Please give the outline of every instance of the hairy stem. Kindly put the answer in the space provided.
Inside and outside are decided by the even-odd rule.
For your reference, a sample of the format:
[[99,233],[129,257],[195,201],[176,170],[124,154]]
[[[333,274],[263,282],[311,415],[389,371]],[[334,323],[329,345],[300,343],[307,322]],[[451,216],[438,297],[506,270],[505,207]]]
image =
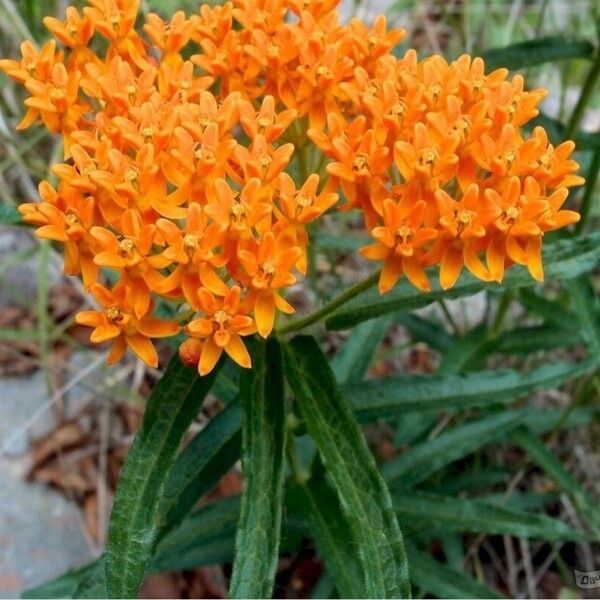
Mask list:
[[278,333],[283,334],[300,330],[305,328],[314,323],[319,321],[356,296],[373,286],[379,280],[380,271],[378,270],[365,279],[359,282],[328,302],[319,309],[303,317],[290,322],[279,329]]

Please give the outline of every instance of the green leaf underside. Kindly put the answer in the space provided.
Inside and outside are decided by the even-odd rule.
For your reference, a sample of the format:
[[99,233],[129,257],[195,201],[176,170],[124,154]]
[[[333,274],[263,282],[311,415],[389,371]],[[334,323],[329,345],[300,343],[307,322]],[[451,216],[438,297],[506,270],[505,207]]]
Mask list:
[[517,43],[508,46],[482,51],[481,56],[485,60],[486,71],[502,67],[510,69],[519,69],[562,60],[590,58],[594,52],[594,45],[587,40],[570,39],[563,36],[548,36]]
[[550,541],[567,540],[584,541],[585,536],[559,520],[543,515],[515,509],[480,500],[452,497],[422,492],[405,492],[393,496],[394,505],[397,511],[400,522],[406,527],[428,530],[432,527],[439,527],[446,531],[465,531],[494,534],[505,534],[525,538],[536,538]]
[[299,336],[284,348],[286,375],[312,438],[315,440],[325,466],[336,488],[341,505],[358,547],[359,558],[365,579],[366,594],[370,597],[406,597],[410,595],[408,568],[402,537],[392,506],[389,493],[378,471],[374,460],[360,429],[340,391],[327,361],[316,341],[312,338]]
[[[441,299],[454,299],[475,294],[483,290],[502,291],[513,288],[535,286],[537,283],[523,266],[514,266],[506,272],[503,284],[482,282],[465,270],[453,288],[445,291],[441,290],[436,279],[432,279],[432,291],[425,293],[415,288],[403,278],[388,294],[380,295],[375,289],[371,289],[355,298],[330,316],[326,322],[327,328],[336,330],[349,328],[359,323],[391,312],[421,308]],[[545,266],[546,280],[570,280],[593,269],[600,261],[600,231],[589,235],[567,240],[561,240],[545,247],[543,251],[543,261]],[[430,276],[435,274],[435,270],[430,270]]]
[[313,479],[306,483],[296,483],[289,486],[287,508],[297,514],[309,524],[309,528],[318,550],[325,563],[327,570],[334,577],[335,585],[342,598],[365,598],[365,591],[354,541],[348,524],[342,513],[337,496],[325,480],[317,481]]
[[171,361],[149,398],[141,427],[128,454],[120,476],[110,521],[105,557],[107,587],[110,597],[136,597],[159,531],[158,513],[163,497],[165,485],[183,438],[190,425],[196,417],[219,369],[200,379],[195,371],[184,366],[176,355]]
[[408,412],[417,411],[462,410],[475,407],[510,401],[536,390],[554,388],[575,377],[583,375],[594,367],[594,362],[588,360],[577,363],[558,363],[542,366],[523,373],[513,370],[501,370],[470,372],[462,374],[439,375],[437,374],[396,376],[363,381],[358,385],[349,384],[343,387],[343,392],[359,421],[367,422],[380,418],[400,416]]
[[246,483],[241,506],[241,511],[236,540],[236,551],[229,596],[233,598],[258,598],[271,597],[278,558],[282,509],[285,432],[285,412],[281,349],[278,340],[272,337],[266,343],[260,342],[255,345],[252,369],[242,371],[240,390],[242,406],[242,462]]
[[241,436],[241,407],[239,401],[234,400],[222,411],[212,418],[204,428],[196,435],[176,460],[167,483],[161,509],[161,526],[168,529],[180,522],[195,505],[200,498],[216,485],[221,478],[235,463],[240,458]]

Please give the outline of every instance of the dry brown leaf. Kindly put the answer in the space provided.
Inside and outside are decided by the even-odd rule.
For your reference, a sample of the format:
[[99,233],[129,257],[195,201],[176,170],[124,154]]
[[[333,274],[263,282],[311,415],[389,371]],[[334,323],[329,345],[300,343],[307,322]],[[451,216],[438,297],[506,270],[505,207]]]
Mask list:
[[59,452],[63,451],[69,448],[82,444],[86,438],[86,434],[77,422],[66,422],[55,429],[34,444],[30,450],[34,470],[42,465]]
[[33,480],[53,485],[58,488],[68,492],[75,492],[84,493],[92,490],[94,486],[79,473],[75,471],[70,471],[63,470],[57,467],[50,466],[36,469]]

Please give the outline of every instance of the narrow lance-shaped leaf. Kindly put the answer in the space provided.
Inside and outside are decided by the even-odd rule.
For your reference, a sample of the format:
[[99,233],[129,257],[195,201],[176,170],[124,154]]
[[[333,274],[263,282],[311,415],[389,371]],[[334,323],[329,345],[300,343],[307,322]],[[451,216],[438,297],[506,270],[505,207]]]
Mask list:
[[164,488],[184,435],[197,415],[218,371],[216,370],[208,376],[199,378],[196,371],[186,368],[175,355],[149,398],[141,427],[128,454],[122,470],[110,520],[105,559],[108,593],[111,598],[136,597],[156,540],[159,528],[157,516],[164,494]]
[[[440,299],[451,299],[471,295],[484,290],[504,291],[513,288],[532,286],[536,283],[525,268],[516,266],[508,270],[502,284],[482,282],[467,272],[463,273],[454,287],[448,290],[441,290],[435,278],[437,274],[433,269],[428,272],[432,283],[432,291],[425,293],[415,288],[403,278],[389,293],[382,295],[373,289],[361,294],[338,310],[327,319],[326,324],[329,329],[345,329],[367,320],[389,313],[402,310],[411,310],[426,306]],[[543,251],[543,258],[546,280],[557,279],[563,281],[570,280],[594,268],[600,261],[600,231],[589,235],[556,242],[545,247]]]
[[407,488],[427,479],[430,475],[447,465],[468,455],[478,449],[505,439],[520,426],[525,426],[539,435],[551,431],[559,424],[566,428],[584,425],[596,418],[598,412],[590,409],[576,409],[564,420],[564,410],[548,410],[532,408],[521,409],[500,412],[463,424],[447,429],[434,439],[416,445],[396,459],[384,464],[381,469],[384,476],[392,487]]
[[457,571],[437,561],[427,553],[419,550],[407,540],[407,551],[411,568],[411,580],[422,592],[431,593],[440,598],[501,598],[502,596],[491,590],[468,575]]
[[560,488],[570,496],[580,516],[585,521],[592,532],[596,541],[600,543],[600,511],[597,500],[586,490],[577,481],[566,469],[552,452],[548,450],[542,441],[530,431],[524,428],[520,428],[512,433],[512,438],[527,454],[528,458],[538,465],[552,479],[557,483]]
[[350,381],[359,381],[364,377],[374,357],[376,351],[391,323],[391,317],[385,317],[361,324],[354,329],[348,339],[332,360],[332,368],[338,382],[343,383]]
[[469,454],[475,450],[504,437],[522,422],[522,414],[514,412],[503,412],[448,429],[432,440],[428,440],[413,447],[398,458],[383,465],[382,472],[387,480],[403,487],[409,487],[426,479],[433,473],[442,467]]
[[548,36],[525,41],[499,48],[493,48],[482,52],[481,56],[485,61],[487,69],[495,69],[501,67],[512,69],[519,69],[561,60],[590,58],[594,52],[594,45],[588,40],[578,39],[570,39],[563,36]]
[[330,488],[326,480],[318,481],[313,479],[305,483],[295,483],[288,488],[288,509],[298,514],[309,523],[311,533],[319,552],[325,563],[326,568],[333,576],[337,590],[343,598],[365,598],[365,591],[356,554],[356,546],[347,522],[341,511],[335,491]]
[[316,443],[326,469],[335,485],[341,505],[356,542],[365,580],[366,592],[369,597],[406,597],[410,595],[408,568],[402,537],[391,503],[390,496],[360,429],[339,389],[327,360],[316,341],[312,337],[296,337],[291,344],[285,347],[285,361],[286,375],[310,434]]
[[278,557],[281,523],[285,432],[284,393],[280,345],[274,337],[265,343],[261,342],[255,345],[252,369],[242,372],[240,388],[242,407],[242,462],[246,483],[243,495],[236,544],[236,551],[230,589],[230,598],[268,598],[272,592]]
[[191,441],[175,462],[166,486],[164,498],[161,508],[161,525],[166,531],[181,521],[189,511],[193,508],[200,498],[216,485],[221,478],[235,463],[240,458],[241,436],[241,407],[239,401],[235,400],[211,420]]
[[421,492],[404,492],[393,496],[394,505],[398,513],[400,522],[408,526],[429,528],[433,526],[438,526],[447,531],[465,531],[512,535],[518,537],[533,538],[551,541],[564,540],[584,540],[585,536],[561,521],[542,514],[537,514],[514,509],[479,500],[451,497]]
[[346,385],[342,389],[359,421],[366,422],[380,418],[400,416],[412,411],[423,412],[445,410],[460,410],[514,400],[535,390],[554,388],[573,378],[583,375],[594,367],[594,362],[589,360],[578,363],[556,363],[552,365],[544,365],[526,372],[511,370],[482,371],[448,375],[403,375],[363,381],[360,386]]

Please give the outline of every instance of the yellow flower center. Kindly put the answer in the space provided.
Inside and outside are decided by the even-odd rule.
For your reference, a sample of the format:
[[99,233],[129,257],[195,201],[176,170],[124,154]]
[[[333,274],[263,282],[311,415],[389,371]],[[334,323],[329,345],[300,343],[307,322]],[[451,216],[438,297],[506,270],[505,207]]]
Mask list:
[[472,221],[474,214],[472,211],[466,210],[460,210],[457,216],[457,220],[461,225],[465,226],[469,225]]
[[117,306],[113,306],[106,309],[107,320],[112,323],[117,323],[123,320],[124,316],[123,312],[121,308]]
[[135,247],[134,241],[128,238],[125,238],[120,241],[118,246],[120,255],[123,257],[131,256],[132,253]]
[[70,211],[67,211],[65,215],[65,219],[67,223],[69,226],[73,226],[79,223],[80,222],[77,216],[73,212],[69,210]]
[[507,209],[506,214],[507,218],[511,221],[515,221],[518,217],[520,213],[519,209],[515,206],[512,206]]
[[264,262],[261,268],[262,272],[267,276],[272,275],[275,273],[276,269],[275,264],[271,261],[269,260]]
[[183,244],[186,250],[191,251],[189,250],[194,250],[196,249],[198,244],[198,240],[197,236],[188,233],[184,236],[183,240]]
[[411,240],[414,234],[410,227],[403,225],[396,230],[396,236],[401,243],[405,244]]
[[208,148],[199,147],[199,148],[195,150],[194,155],[197,160],[201,160],[210,161],[215,159],[215,154],[212,149]]
[[295,199],[296,203],[301,207],[305,208],[311,206],[312,202],[312,200],[303,194],[302,193],[298,193]]
[[247,211],[245,205],[240,202],[237,202],[232,205],[230,212],[233,221],[242,221],[245,216]]
[[419,160],[419,164],[422,166],[430,166],[435,164],[437,156],[436,150],[432,148],[425,148],[421,153]]
[[352,171],[357,175],[369,175],[369,160],[367,156],[363,154],[359,154],[353,159],[352,166]]
[[321,66],[317,67],[316,72],[318,76],[327,79],[333,79],[334,76],[332,70],[327,67],[323,65],[319,65]]
[[391,111],[390,111],[392,115],[398,117],[402,117],[405,115],[406,109],[405,105],[401,102],[396,102],[392,107]]
[[230,318],[226,311],[222,310],[219,310],[214,313],[213,318],[214,322],[220,327],[222,327],[229,322]]
[[146,127],[142,129],[142,134],[146,142],[150,141],[154,135],[154,129],[151,127]]
[[262,117],[258,119],[258,125],[260,130],[263,131],[272,124],[273,120],[267,117]]

